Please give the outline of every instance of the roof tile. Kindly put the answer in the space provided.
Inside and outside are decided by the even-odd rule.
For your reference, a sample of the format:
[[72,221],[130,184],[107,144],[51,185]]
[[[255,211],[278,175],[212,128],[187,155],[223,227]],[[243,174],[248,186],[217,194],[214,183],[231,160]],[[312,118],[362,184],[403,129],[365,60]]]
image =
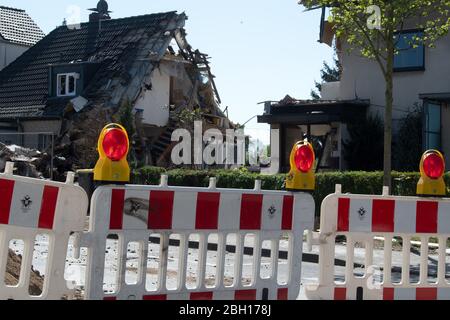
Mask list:
[[6,40],[14,43],[28,46],[32,46],[42,39],[45,35],[43,32],[24,10],[16,9],[3,6],[0,6],[0,36]]

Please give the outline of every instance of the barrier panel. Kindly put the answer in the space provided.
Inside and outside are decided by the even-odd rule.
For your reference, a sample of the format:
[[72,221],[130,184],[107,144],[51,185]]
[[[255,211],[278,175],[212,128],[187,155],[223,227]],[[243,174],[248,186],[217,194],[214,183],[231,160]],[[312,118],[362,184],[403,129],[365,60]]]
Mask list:
[[[321,221],[320,232],[315,242],[320,245],[319,283],[305,287],[308,299],[344,300],[348,299],[369,300],[423,300],[450,299],[450,284],[446,278],[446,249],[450,234],[450,199],[437,198],[405,197],[389,196],[386,188],[381,196],[342,194],[338,185],[335,193],[325,198],[321,207]],[[337,254],[345,254],[346,264],[345,269],[338,278],[335,272],[334,259]],[[430,237],[438,241],[436,257],[429,256],[429,245]],[[357,256],[364,257],[362,270],[355,270],[354,263]],[[374,246],[384,242],[383,250],[374,250]],[[342,239],[345,239],[345,253],[343,251]],[[416,244],[420,244],[420,250],[415,249]],[[401,273],[401,277],[394,277]],[[394,251],[393,246],[398,247]],[[376,270],[380,270],[378,276]]]
[[[22,177],[13,175],[12,163],[8,163],[4,174],[0,174],[0,299],[28,299],[59,299],[73,296],[74,291],[68,288],[64,279],[65,263],[69,237],[72,232],[83,232],[88,205],[88,200],[84,190],[73,184],[73,173],[69,173],[66,184]],[[46,262],[45,266],[41,266],[41,272],[44,276],[44,282],[42,292],[37,294],[30,291],[30,284],[33,256],[37,254],[36,240],[45,239],[45,247]],[[16,279],[7,279],[6,274],[10,248],[20,253],[20,262],[16,263],[20,266],[20,277],[13,287],[7,283]]]
[[[167,177],[163,177],[161,186],[101,186],[94,192],[91,204],[91,218],[89,231],[81,236],[80,245],[88,249],[88,257],[85,298],[100,300],[132,299],[157,300],[256,300],[297,299],[300,290],[303,235],[305,230],[312,230],[314,223],[314,200],[310,194],[269,191],[262,190],[258,180],[254,190],[217,189],[213,178],[209,188],[193,188],[173,187],[167,186]],[[280,248],[288,252],[287,261],[279,259]],[[269,250],[270,258],[260,255],[263,250]]]

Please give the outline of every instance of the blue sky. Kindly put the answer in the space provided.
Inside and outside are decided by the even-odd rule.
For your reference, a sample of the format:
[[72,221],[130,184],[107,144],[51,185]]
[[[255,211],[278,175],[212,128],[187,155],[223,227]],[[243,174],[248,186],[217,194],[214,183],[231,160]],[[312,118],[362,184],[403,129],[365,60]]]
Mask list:
[[[297,0],[230,0],[226,1],[208,0],[128,0],[108,0],[111,16],[115,18],[167,11],[186,12],[189,18],[186,25],[188,40],[192,46],[211,56],[212,68],[223,103],[222,108],[229,105],[229,115],[232,121],[243,123],[255,115],[263,113],[263,106],[256,103],[268,100],[279,100],[288,94],[296,98],[308,98],[315,79],[319,79],[323,61],[332,61],[333,53],[331,48],[317,42],[319,29],[320,12],[303,12],[303,8],[297,4]],[[63,19],[68,17],[67,9],[72,5],[81,7],[81,21],[87,21],[89,12],[85,9],[95,7],[98,0],[42,0],[38,1],[22,0],[0,0],[0,5],[25,9],[43,30],[46,34],[62,23]],[[247,128],[262,132],[269,127],[265,125],[257,125],[256,119],[248,123]]]

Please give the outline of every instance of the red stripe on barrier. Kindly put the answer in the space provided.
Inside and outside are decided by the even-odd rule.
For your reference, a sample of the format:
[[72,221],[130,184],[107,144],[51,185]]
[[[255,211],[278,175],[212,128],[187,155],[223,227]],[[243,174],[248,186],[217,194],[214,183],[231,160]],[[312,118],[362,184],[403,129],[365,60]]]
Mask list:
[[203,193],[199,192],[197,198],[196,221],[196,229],[201,230],[213,230],[218,229],[218,220],[220,200],[220,193]]
[[257,292],[257,290],[237,290],[235,293],[235,300],[256,300]]
[[190,294],[190,300],[199,300],[204,301],[213,300],[213,292],[194,292]]
[[416,222],[416,233],[437,233],[438,208],[438,202],[422,201],[417,201]]
[[0,195],[1,193],[0,202],[0,224],[8,224],[9,222],[10,212],[15,181],[11,180],[0,179]]
[[48,186],[44,187],[43,195],[38,224],[38,228],[49,229],[53,229],[55,212],[56,211],[56,207],[59,191],[59,187]]
[[117,297],[104,297],[104,299],[102,300],[107,301],[116,301],[117,299]]
[[393,288],[383,288],[383,300],[394,300],[394,295],[395,289]]
[[284,196],[283,202],[282,223],[282,230],[291,230],[293,226],[292,221],[293,223],[293,211],[294,197],[292,196]]
[[121,230],[123,227],[123,216],[124,206],[125,190],[115,189],[113,189],[112,192],[111,206],[110,213],[110,230]]
[[145,295],[147,296],[143,296],[143,300],[150,301],[166,301],[167,299],[167,295]]
[[174,199],[174,191],[151,191],[150,194],[149,215],[148,222],[148,228],[156,230],[168,230],[172,228],[173,207]]
[[437,288],[417,288],[416,291],[416,300],[437,300]]
[[261,230],[261,215],[263,199],[263,195],[253,194],[243,194],[241,202],[240,228],[242,230]]
[[350,199],[348,198],[339,198],[338,201],[338,216],[337,227],[337,231],[344,232],[349,231],[349,219],[350,203]]
[[394,232],[394,220],[395,204],[395,200],[373,200],[372,219],[372,232]]
[[277,299],[280,300],[288,300],[288,288],[281,288],[279,289],[278,290],[277,295]]
[[346,300],[346,288],[335,288],[334,291],[334,300]]

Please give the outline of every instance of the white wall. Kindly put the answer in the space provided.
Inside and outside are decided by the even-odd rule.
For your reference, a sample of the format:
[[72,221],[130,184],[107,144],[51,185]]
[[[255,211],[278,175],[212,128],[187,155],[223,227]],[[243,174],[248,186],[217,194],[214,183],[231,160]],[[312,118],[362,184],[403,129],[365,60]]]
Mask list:
[[341,90],[339,81],[334,81],[336,82],[326,82],[322,84],[321,95],[321,100],[339,100],[340,96],[340,90]]
[[163,63],[159,66],[161,67],[154,70],[151,78],[152,90],[145,90],[135,104],[135,109],[143,109],[143,124],[153,125],[161,127],[167,125],[169,120],[170,87],[170,76]]
[[[143,123],[149,125],[161,127],[166,126],[169,120],[169,106],[172,90],[172,103],[178,107],[188,103],[192,97],[192,92],[194,85],[191,80],[186,67],[187,62],[178,58],[168,58],[160,61],[159,67],[153,71],[151,79],[152,89],[143,91],[135,104],[135,109],[143,109]],[[173,81],[171,86],[171,77]]]
[[[394,134],[399,128],[398,121],[406,116],[405,111],[414,107],[415,102],[421,106],[423,102],[419,97],[420,94],[442,93],[450,93],[450,36],[446,36],[438,41],[435,48],[425,48],[425,71],[399,72],[394,72],[394,95],[393,128]],[[373,61],[361,57],[355,52],[351,54],[343,50],[340,56],[343,68],[343,72],[340,84],[340,99],[370,99],[371,104],[370,111],[373,113],[378,113],[382,120],[384,115],[385,97],[385,82],[378,65]],[[450,129],[448,125],[450,122],[450,112],[448,107],[442,107],[442,150],[446,155],[447,166],[450,166],[450,138],[449,140]]]
[[0,70],[1,70],[12,62],[16,59],[27,50],[29,49],[29,47],[13,44],[0,40]]
[[[413,103],[420,103],[419,94],[432,93],[450,93],[450,35],[446,37],[438,41],[435,49],[426,48],[425,53],[425,71],[401,72],[394,73],[394,105],[393,116],[394,120],[404,117],[405,113],[401,110],[407,110],[415,105]],[[379,106],[385,106],[385,87],[383,77],[376,62],[360,57],[356,52],[352,54],[342,53],[341,58],[343,69],[342,79],[340,84],[341,88],[341,99],[370,99],[372,104],[371,111],[374,112],[379,111],[381,116],[385,110]]]

